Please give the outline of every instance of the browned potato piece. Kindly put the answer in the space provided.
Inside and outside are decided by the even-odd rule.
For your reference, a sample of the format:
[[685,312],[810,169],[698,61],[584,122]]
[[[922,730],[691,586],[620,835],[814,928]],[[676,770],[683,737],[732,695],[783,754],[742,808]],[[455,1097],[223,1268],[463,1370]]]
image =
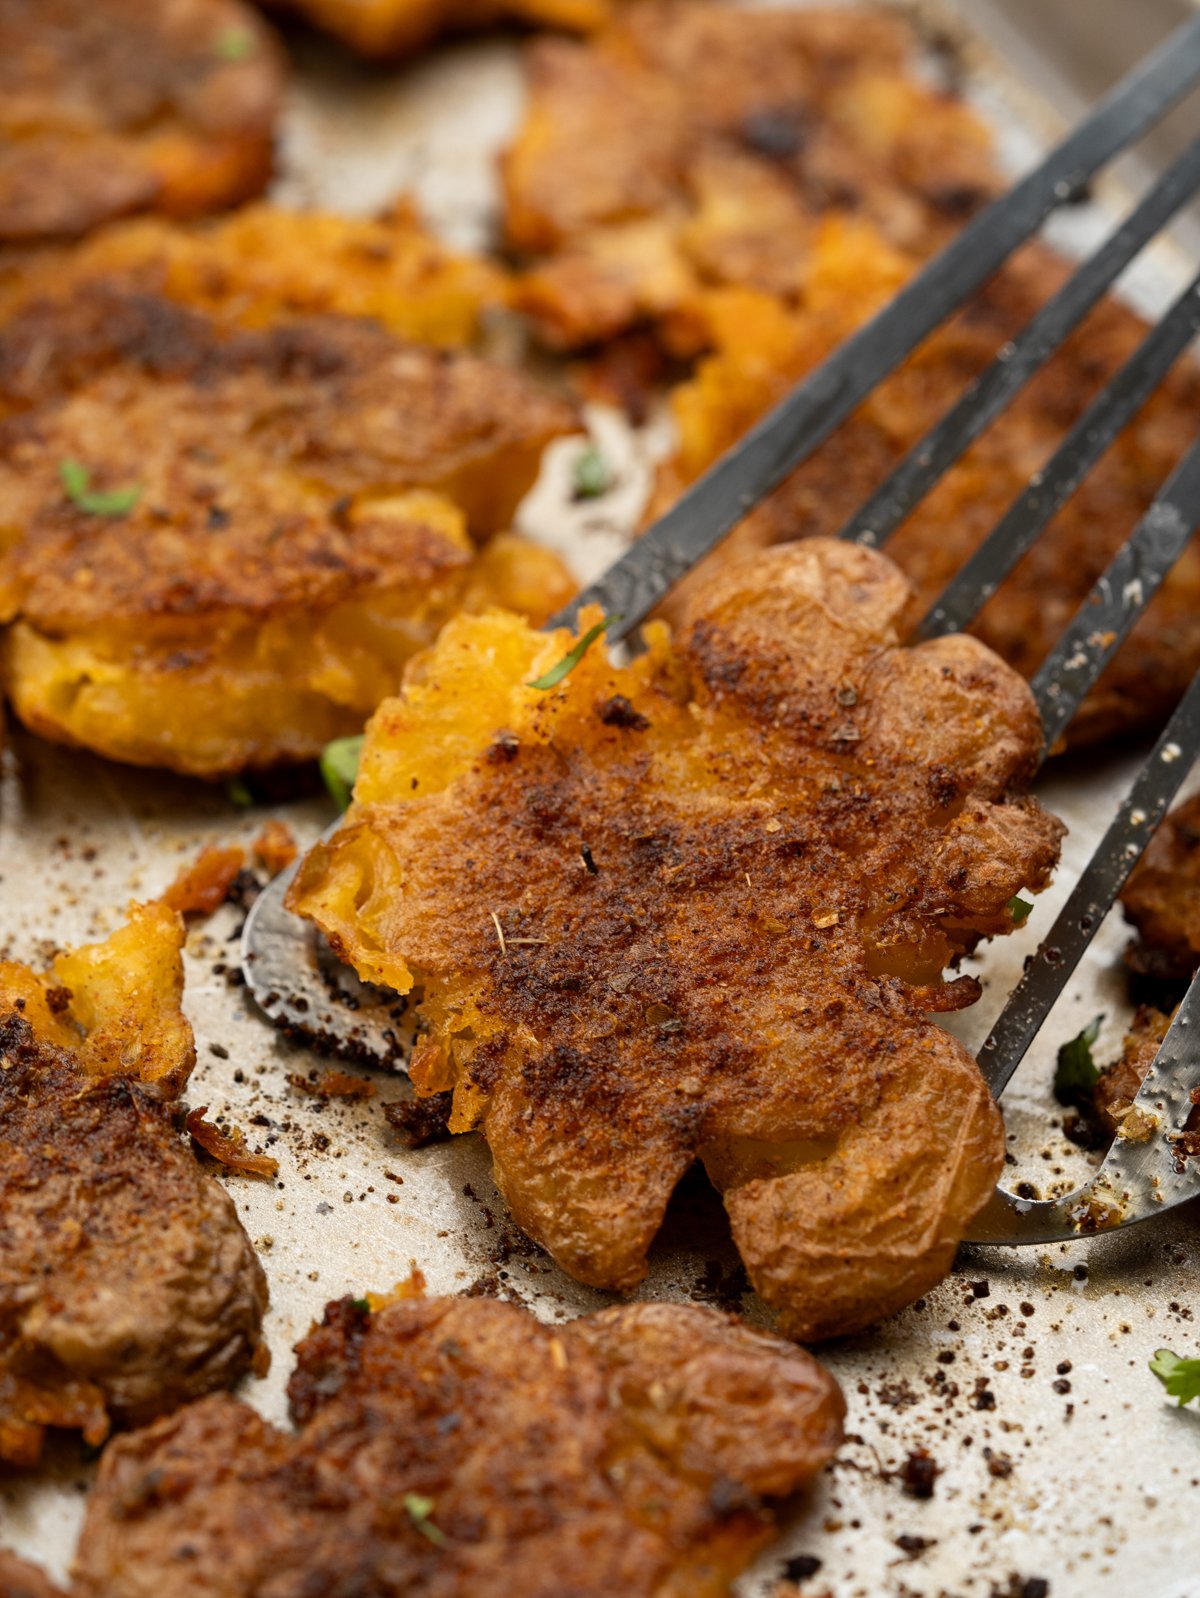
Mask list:
[[[892,296],[917,264],[865,224],[838,219],[824,224],[812,243],[803,292],[792,306],[764,293],[725,290],[703,299],[708,339],[716,349],[672,395],[680,447],[661,471],[655,509],[664,508],[795,383]],[[937,333],[795,472],[745,519],[709,564],[718,564],[732,551],[815,535],[834,535],[1065,277],[1068,265],[1041,248],[1026,250],[991,281],[976,302]],[[1104,568],[1192,440],[1200,395],[1200,373],[1188,364],[1176,370],[1101,460],[981,613],[972,630],[1025,676],[1033,675]],[[923,609],[938,595],[1047,459],[1098,387],[1126,361],[1147,331],[1139,316],[1111,298],[1101,305],[889,540],[887,550],[915,583]],[[1068,730],[1071,744],[1091,743],[1164,720],[1200,665],[1200,544],[1191,546]],[[686,582],[671,601],[680,605]]]
[[0,1595],[4,1598],[64,1598],[62,1591],[38,1568],[0,1548]]
[[509,536],[477,556],[471,537],[502,529],[534,477],[545,442],[574,425],[574,411],[518,373],[465,356],[401,342],[371,322],[341,317],[282,317],[263,329],[244,330],[133,288],[97,280],[68,297],[30,303],[0,333],[0,621],[10,623],[2,658],[8,694],[18,717],[44,735],[126,760],[208,777],[313,755],[332,737],[358,730],[369,711],[398,685],[403,665],[460,606],[508,603],[547,616],[569,595],[571,582],[558,558]]
[[205,1175],[175,1129],[171,1100],[181,1092],[195,1057],[191,1029],[180,1011],[182,923],[176,914],[159,904],[132,908],[130,921],[103,943],[64,953],[44,976],[16,963],[0,964],[0,1351],[0,1461],[21,1466],[37,1464],[47,1428],[77,1430],[94,1446],[104,1441],[112,1425],[142,1424],[187,1400],[233,1384],[256,1359],[267,1295],[265,1278],[227,1192]]
[[794,1493],[819,1471],[840,1444],[843,1404],[836,1385],[807,1354],[708,1309],[643,1303],[551,1327],[512,1305],[488,1299],[393,1302],[375,1311],[345,1298],[302,1341],[289,1390],[296,1433],[284,1435],[234,1399],[211,1398],[106,1449],[79,1545],[75,1598],[141,1598],[185,1588],[210,1598],[368,1592],[382,1598],[425,1592],[455,1598],[503,1589],[532,1597],[718,1598],[773,1533],[770,1499]]
[[574,32],[591,32],[610,17],[616,0],[264,0],[270,9],[298,14],[342,40],[353,49],[368,58],[391,59],[413,52],[442,34],[479,31],[509,20]]
[[1126,961],[1136,972],[1173,981],[1188,981],[1200,963],[1200,793],[1179,804],[1162,822],[1121,894],[1122,908],[1139,935],[1126,952]]
[[1056,860],[1061,827],[1022,794],[1041,740],[1027,687],[980,644],[962,637],[901,649],[912,593],[889,561],[859,548],[814,539],[728,565],[693,593],[674,646],[660,626],[646,655],[617,671],[595,647],[552,692],[529,686],[570,644],[503,615],[455,621],[370,724],[353,805],[340,832],[304,861],[289,899],[363,976],[406,992],[420,984],[427,1033],[409,1068],[419,1093],[454,1091],[452,1131],[480,1126],[493,1152],[496,1179],[518,1222],[580,1280],[622,1290],[638,1282],[673,1188],[698,1157],[723,1193],[751,1280],[801,1338],[850,1331],[898,1308],[939,1278],[1000,1169],[1001,1121],[966,1050],[925,1018],[975,998],[973,979],[942,983],[942,970],[981,938],[1011,931],[1010,899],[1023,887],[1039,890]]
[[506,229],[511,246],[535,258],[519,292],[549,341],[570,347],[605,338],[643,319],[659,322],[669,343],[687,345],[698,337],[690,304],[700,284],[757,286],[786,296],[800,287],[815,225],[824,213],[856,213],[875,222],[892,242],[923,254],[937,247],[998,186],[987,133],[973,112],[957,99],[925,87],[907,70],[911,36],[904,22],[880,9],[747,9],[699,3],[647,4],[631,8],[594,42],[539,41],[528,50],[529,107],[504,164]]
[[485,312],[507,302],[508,289],[503,271],[485,260],[450,250],[422,226],[413,209],[403,202],[378,219],[350,218],[322,212],[291,212],[266,204],[250,205],[229,216],[188,226],[150,216],[113,224],[78,245],[9,251],[0,256],[0,319],[33,299],[70,296],[95,279],[114,278],[140,292],[159,295],[249,327],[266,326],[288,312],[327,313],[374,318],[400,337],[447,348],[466,347],[477,338]]
[[77,237],[113,218],[148,209],[186,217],[230,206],[263,190],[270,175],[275,124],[283,91],[282,59],[273,36],[255,10],[233,0],[0,0],[0,243]]

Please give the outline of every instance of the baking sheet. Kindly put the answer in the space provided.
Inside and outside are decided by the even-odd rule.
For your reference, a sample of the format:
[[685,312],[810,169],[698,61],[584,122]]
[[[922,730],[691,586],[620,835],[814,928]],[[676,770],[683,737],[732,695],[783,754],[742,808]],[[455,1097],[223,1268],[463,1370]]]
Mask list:
[[[939,1290],[872,1333],[822,1351],[847,1391],[849,1440],[837,1463],[737,1591],[745,1598],[768,1598],[795,1555],[821,1561],[798,1590],[837,1598],[1032,1597],[1041,1578],[1054,1598],[1197,1598],[1200,1415],[1170,1406],[1145,1363],[1159,1345],[1194,1353],[1200,1294],[1200,1205],[1121,1235],[1035,1251],[967,1250]],[[322,1105],[287,1083],[319,1062],[279,1038],[253,1011],[235,977],[239,913],[227,907],[189,936],[186,1007],[197,1031],[198,1063],[188,1098],[227,1114],[281,1162],[276,1182],[226,1179],[271,1277],[271,1375],[244,1385],[245,1398],[281,1421],[292,1345],[330,1297],[390,1287],[416,1261],[434,1293],[477,1287],[510,1295],[550,1320],[598,1307],[605,1297],[571,1281],[507,1221],[477,1136],[411,1152],[390,1141],[381,1107],[402,1088],[378,1075],[375,1099]],[[104,935],[130,900],[157,894],[205,841],[249,841],[269,813],[282,814],[305,842],[331,819],[323,799],[241,814],[218,791],[70,753],[15,733],[0,775],[0,950],[36,962],[56,947]],[[493,155],[520,115],[520,75],[511,41],[459,44],[402,73],[365,72],[306,40],[287,118],[281,200],[367,212],[409,188],[437,229],[459,245],[483,246],[494,223]],[[1048,1090],[1057,1044],[1103,1011],[1102,1057],[1111,1054],[1130,1011],[1117,963],[1126,934],[1111,917],[1004,1100],[1017,1177],[1043,1185],[1078,1178],[1086,1161],[1060,1134]],[[619,473],[618,489],[598,504],[567,503],[572,442],[557,445],[522,517],[526,529],[566,550],[581,580],[601,569],[635,522],[665,426],[634,440],[615,416],[592,416]],[[953,1025],[970,1045],[978,1042],[1099,835],[1137,762],[1132,755],[1052,770],[1042,794],[1071,825],[1058,882],[1017,935],[983,954],[984,1000]],[[651,1257],[650,1275],[636,1295],[712,1302],[766,1320],[740,1272],[718,1203],[699,1182],[688,1182]],[[64,1442],[36,1482],[0,1477],[0,1542],[66,1571],[91,1473]],[[1015,166],[1028,162],[1040,139],[1013,117],[1038,115],[996,66],[985,66],[972,91],[1003,128],[1004,151]],[[916,1448],[928,1449],[940,1467],[932,1499],[910,1498],[895,1472]],[[1178,265],[1160,251],[1134,283],[1142,304],[1163,303]],[[1081,246],[1104,225],[1092,209],[1066,218],[1067,243]]]

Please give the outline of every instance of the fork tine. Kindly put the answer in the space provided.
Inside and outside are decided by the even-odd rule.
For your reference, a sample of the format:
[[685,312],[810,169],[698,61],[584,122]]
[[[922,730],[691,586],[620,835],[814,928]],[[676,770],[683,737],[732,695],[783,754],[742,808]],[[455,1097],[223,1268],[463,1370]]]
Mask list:
[[1132,534],[1107,567],[1030,684],[1043,721],[1046,749],[1051,749],[1183,551],[1200,521],[1200,445],[1199,441],[1190,448]]
[[1191,1090],[1200,1084],[1200,979],[1197,975],[1192,982],[1133,1103],[1131,1135],[1116,1137],[1096,1175],[1081,1188],[1056,1200],[1027,1200],[999,1186],[990,1202],[972,1224],[971,1243],[1010,1246],[1066,1240],[1087,1233],[1144,1221],[1200,1194],[1200,1171],[1195,1158],[1187,1158],[1176,1144],[1192,1108]]
[[1045,467],[1016,499],[971,557],[967,560],[918,626],[917,636],[926,639],[957,631],[967,626],[1055,514],[1077,490],[1084,477],[1163,380],[1171,366],[1200,332],[1200,273],[1126,363],[1081,416]]
[[1161,820],[1200,752],[1200,678],[1198,674],[1166,727],[1045,939],[1032,957],[976,1058],[993,1096],[1000,1096],[1051,1010],[1143,850]]
[[1070,199],[1101,166],[1158,120],[1200,78],[1200,19],[1183,24],[1120,83],[1038,167],[976,217],[898,293],[894,299],[818,367],[686,491],[620,559],[558,614],[551,623],[573,625],[582,606],[595,603],[619,618],[609,629],[610,639],[623,638],[665,598],[671,587],[725,536],[757,501],[782,481],[914,347],[985,282],[1057,206]]
[[879,547],[1048,359],[1127,266],[1200,186],[1200,140],[1196,140],[1154,186],[1136,209],[1079,268],[944,416],[912,449],[864,505],[845,524],[837,536]]

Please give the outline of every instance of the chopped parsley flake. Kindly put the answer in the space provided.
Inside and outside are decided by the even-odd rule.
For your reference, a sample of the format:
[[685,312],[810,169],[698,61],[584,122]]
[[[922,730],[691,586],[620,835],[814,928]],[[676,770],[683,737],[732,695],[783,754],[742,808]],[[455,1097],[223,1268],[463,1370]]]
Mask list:
[[614,479],[612,467],[598,445],[591,443],[582,450],[575,460],[572,475],[572,493],[575,501],[601,497],[612,487]]
[[352,1300],[352,1306],[360,1312],[370,1314],[371,1308],[369,1300],[365,1298],[356,1298]]
[[91,474],[89,469],[76,460],[65,460],[60,463],[59,478],[67,498],[79,509],[90,515],[117,517],[125,516],[135,507],[142,493],[140,484],[119,490],[97,491],[90,488]]
[[256,39],[252,31],[246,28],[232,27],[222,31],[215,40],[214,53],[222,61],[236,63],[250,58],[256,51]]
[[350,802],[357,775],[364,737],[360,734],[333,740],[326,745],[321,755],[319,764],[322,777],[329,792],[340,809],[345,810]]
[[529,682],[528,687],[540,690],[549,690],[558,684],[577,666],[593,643],[621,618],[620,614],[614,613],[606,616],[585,633],[563,659],[541,676]]
[[1007,907],[1009,911],[1014,925],[1019,927],[1023,924],[1031,912],[1033,907],[1032,903],[1017,895],[1008,901]]
[[1164,1386],[1168,1395],[1175,1398],[1181,1406],[1200,1398],[1200,1358],[1187,1358],[1179,1356],[1167,1349],[1159,1349],[1149,1363],[1149,1368]]
[[428,1497],[412,1493],[404,1494],[402,1502],[405,1509],[417,1530],[437,1547],[445,1547],[447,1540],[443,1532],[433,1524],[430,1518],[435,1508],[434,1500]]
[[244,809],[251,808],[254,803],[253,794],[243,779],[238,776],[227,781],[225,789],[229,801],[237,808]]
[[1101,1072],[1092,1055],[1092,1046],[1097,1040],[1104,1015],[1098,1015],[1075,1037],[1059,1047],[1054,1082],[1054,1093],[1060,1103],[1068,1104],[1090,1094]]

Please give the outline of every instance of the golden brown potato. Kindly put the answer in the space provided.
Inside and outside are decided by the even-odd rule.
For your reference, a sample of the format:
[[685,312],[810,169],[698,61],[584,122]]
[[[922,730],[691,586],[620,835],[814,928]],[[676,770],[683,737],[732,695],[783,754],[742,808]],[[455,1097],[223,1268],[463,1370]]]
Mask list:
[[621,1290],[638,1282],[673,1188],[697,1157],[722,1191],[751,1280],[798,1337],[826,1336],[864,1325],[912,1299],[947,1270],[957,1241],[990,1192],[1004,1152],[999,1117],[966,1050],[924,1017],[975,998],[973,979],[942,983],[943,969],[980,938],[1012,930],[1011,897],[1044,884],[1057,856],[1060,825],[1021,794],[1040,747],[1039,723],[1026,686],[979,643],[959,636],[909,650],[898,646],[912,606],[909,585],[886,559],[858,548],[815,539],[729,564],[694,591],[674,646],[658,626],[647,654],[619,671],[595,647],[552,692],[529,686],[569,645],[504,615],[455,620],[370,723],[352,809],[338,834],[303,861],[289,899],[364,977],[406,992],[419,985],[426,1033],[409,1066],[419,1094],[453,1091],[452,1131],[481,1127],[492,1151],[496,1179],[518,1222],[580,1280]]
[[285,1435],[234,1399],[211,1398],[106,1449],[79,1545],[73,1590],[77,1598],[143,1598],[184,1589],[212,1598],[354,1592],[394,1598],[420,1591],[456,1598],[504,1589],[534,1598],[718,1598],[773,1532],[771,1500],[794,1493],[819,1471],[840,1444],[843,1404],[836,1385],[806,1353],[707,1309],[643,1303],[548,1327],[513,1305],[483,1298],[393,1302],[371,1311],[364,1300],[332,1303],[301,1345],[288,1391],[297,1432]]
[[38,1568],[0,1548],[0,1598],[64,1598],[62,1591]]
[[1200,794],[1195,794],[1172,810],[1160,825],[1120,896],[1126,918],[1135,927],[1138,936],[1126,952],[1126,962],[1138,973],[1179,982],[1188,981],[1200,964]]
[[267,1293],[265,1279],[229,1195],[202,1171],[174,1128],[172,1100],[182,1091],[195,1057],[191,1030],[180,1010],[182,923],[165,905],[133,906],[129,922],[104,942],[61,954],[44,976],[14,962],[0,964],[0,1351],[0,1461],[20,1466],[36,1465],[48,1428],[78,1430],[92,1446],[103,1442],[113,1425],[139,1425],[188,1400],[236,1383],[257,1356]]
[[602,25],[611,15],[617,0],[263,0],[269,9],[297,14],[335,36],[366,58],[392,59],[417,50],[441,34],[477,31],[511,21],[575,32],[590,32]]
[[939,245],[998,186],[988,136],[975,115],[954,97],[926,88],[907,72],[911,36],[904,22],[880,10],[750,10],[715,4],[639,4],[593,42],[537,41],[527,54],[530,95],[526,118],[504,161],[506,231],[511,246],[535,259],[518,292],[550,342],[572,348],[650,319],[674,347],[692,348],[700,335],[690,305],[700,285],[735,284],[789,296],[801,287],[814,226],[825,213],[853,213],[872,220],[892,243],[922,255]]
[[461,605],[510,604],[548,616],[570,593],[570,579],[558,558],[509,536],[477,556],[471,537],[502,529],[536,473],[544,443],[574,425],[574,411],[515,372],[461,355],[401,342],[371,322],[343,317],[283,317],[264,328],[245,330],[131,286],[85,281],[71,297],[31,302],[0,331],[0,619],[10,627],[2,648],[6,687],[17,716],[40,733],[122,759],[208,777],[313,755],[332,737],[358,730],[371,709],[398,686],[403,665]]
[[7,251],[0,259],[0,320],[32,299],[71,296],[85,283],[112,278],[141,292],[162,296],[248,327],[267,326],[285,312],[332,313],[376,319],[399,337],[447,348],[466,347],[476,339],[484,313],[507,302],[506,276],[488,261],[449,250],[425,229],[410,206],[402,203],[379,219],[354,219],[321,212],[291,212],[266,204],[250,205],[227,217],[188,226],[151,217],[112,224],[77,246]]
[[[916,264],[862,221],[832,219],[817,232],[805,270],[805,289],[792,306],[753,290],[718,290],[701,301],[712,353],[672,395],[680,444],[660,474],[655,509],[664,508],[796,382],[893,295]],[[712,561],[718,563],[731,552],[813,535],[832,535],[1061,282],[1068,265],[1042,248],[1026,249],[989,284],[978,300],[925,343],[829,440],[746,518]],[[1094,582],[1192,440],[1200,393],[1200,373],[1189,364],[1179,368],[1121,436],[979,616],[972,630],[1025,676],[1033,675]],[[1045,461],[1102,383],[1129,357],[1147,330],[1139,317],[1111,298],[1099,307],[1015,402],[896,532],[886,549],[914,582],[924,608],[938,595]],[[1191,546],[1071,726],[1071,743],[1090,743],[1164,719],[1200,665],[1200,545]],[[686,582],[671,603],[682,603]]]
[[148,209],[187,217],[230,206],[261,191],[270,177],[274,129],[283,93],[282,58],[273,36],[254,9],[232,0],[0,0],[0,243],[77,237],[113,218]]

